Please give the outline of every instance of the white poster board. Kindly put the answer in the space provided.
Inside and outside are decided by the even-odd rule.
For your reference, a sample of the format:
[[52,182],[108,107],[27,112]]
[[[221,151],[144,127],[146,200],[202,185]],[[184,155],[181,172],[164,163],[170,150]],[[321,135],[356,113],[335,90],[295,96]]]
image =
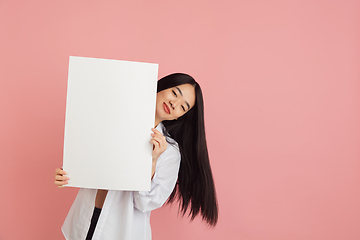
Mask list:
[[64,144],[63,167],[70,179],[66,186],[88,188],[118,190],[150,190],[151,179],[152,157],[151,130],[154,126],[158,69],[158,64],[70,56],[69,65]]

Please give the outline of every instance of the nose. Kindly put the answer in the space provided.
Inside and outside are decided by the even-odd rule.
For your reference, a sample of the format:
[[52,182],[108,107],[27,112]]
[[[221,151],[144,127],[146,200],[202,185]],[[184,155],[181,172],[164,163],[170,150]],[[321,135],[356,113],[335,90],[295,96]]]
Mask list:
[[171,108],[175,109],[178,105],[178,99],[170,101],[170,104]]

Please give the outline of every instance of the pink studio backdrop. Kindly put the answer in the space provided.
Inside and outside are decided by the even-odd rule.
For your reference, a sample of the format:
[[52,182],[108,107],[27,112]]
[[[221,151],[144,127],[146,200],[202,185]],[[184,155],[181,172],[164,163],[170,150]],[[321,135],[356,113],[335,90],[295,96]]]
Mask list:
[[57,189],[53,183],[54,169],[62,165],[62,158],[68,61],[70,55],[159,63],[159,77],[174,72],[185,72],[194,76],[202,86],[204,95],[208,144],[218,197],[220,213],[217,228],[209,229],[198,219],[190,223],[188,218],[178,217],[176,205],[164,207],[152,213],[153,240],[203,239],[278,240],[360,240],[360,32],[360,1],[327,1],[323,0],[287,1],[212,1],[198,0],[168,1],[124,1],[104,0],[19,1],[1,0],[0,5],[0,151],[2,182],[0,232],[0,240],[36,239],[63,240],[60,228],[78,189]]

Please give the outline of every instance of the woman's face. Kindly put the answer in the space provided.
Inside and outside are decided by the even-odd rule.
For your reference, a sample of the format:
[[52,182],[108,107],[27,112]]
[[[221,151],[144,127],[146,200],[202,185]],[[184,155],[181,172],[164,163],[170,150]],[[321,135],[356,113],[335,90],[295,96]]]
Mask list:
[[194,106],[195,102],[195,90],[193,85],[187,84],[182,84],[184,85],[179,85],[162,91],[157,93],[156,105],[156,109],[155,120],[157,124],[164,120],[173,120],[179,118],[187,112]]

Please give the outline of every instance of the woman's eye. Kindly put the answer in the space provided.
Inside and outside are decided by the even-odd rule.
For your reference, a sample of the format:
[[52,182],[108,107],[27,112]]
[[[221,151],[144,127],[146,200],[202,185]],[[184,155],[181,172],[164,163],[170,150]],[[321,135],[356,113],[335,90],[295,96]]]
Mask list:
[[174,96],[178,97],[177,96],[174,90],[172,90],[172,91],[174,95]]
[[181,106],[184,112],[186,111],[184,107],[182,106]]

